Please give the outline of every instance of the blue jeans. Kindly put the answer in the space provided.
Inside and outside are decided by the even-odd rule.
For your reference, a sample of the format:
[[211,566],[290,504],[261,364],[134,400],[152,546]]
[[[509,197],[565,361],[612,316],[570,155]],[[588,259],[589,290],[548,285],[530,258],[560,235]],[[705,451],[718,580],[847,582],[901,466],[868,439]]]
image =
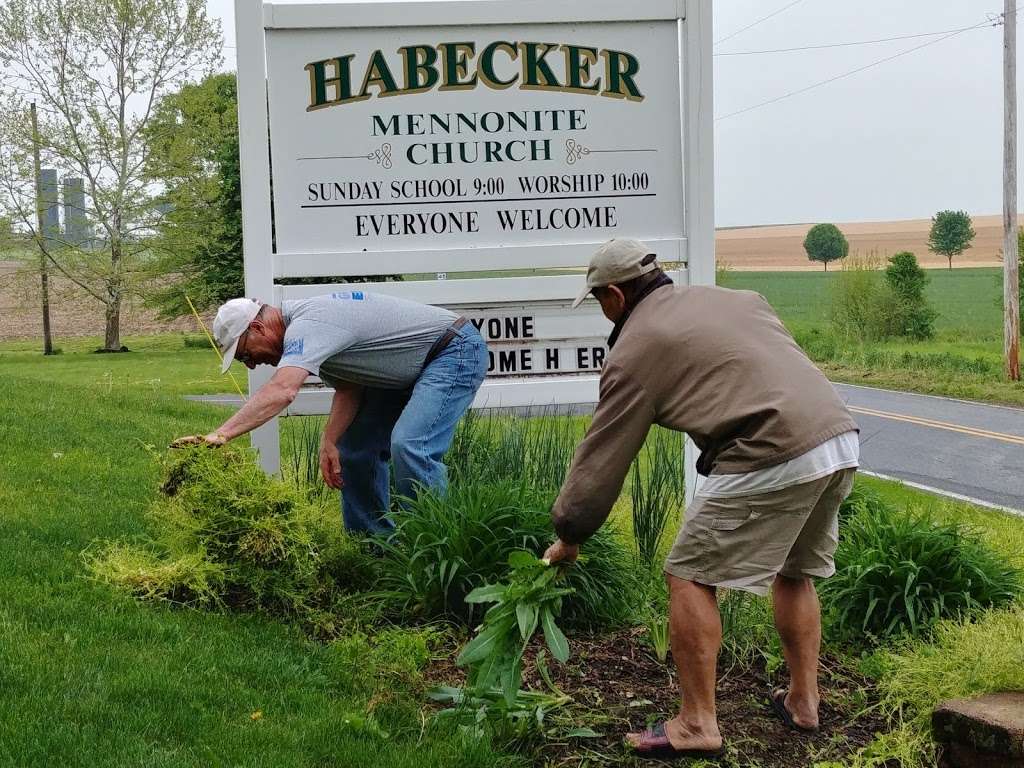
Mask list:
[[447,487],[447,470],[442,460],[451,442],[457,423],[470,405],[486,374],[488,363],[487,345],[476,329],[467,322],[423,372],[410,390],[365,389],[360,407],[352,423],[338,443],[344,484],[341,495],[342,516],[346,529],[353,532],[387,533],[394,527],[388,515],[390,503],[389,460],[393,461],[396,492],[403,497],[413,497],[419,486],[444,492]]

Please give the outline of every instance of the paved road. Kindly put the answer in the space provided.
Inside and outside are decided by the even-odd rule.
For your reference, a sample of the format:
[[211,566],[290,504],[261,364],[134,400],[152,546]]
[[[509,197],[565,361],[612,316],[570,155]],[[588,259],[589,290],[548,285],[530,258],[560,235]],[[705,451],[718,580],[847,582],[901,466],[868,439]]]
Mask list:
[[[861,426],[861,469],[988,505],[1008,508],[1024,515],[1024,410],[837,383],[837,388]],[[238,398],[226,395],[198,398],[237,407]]]
[[991,505],[1005,507],[1024,513],[1024,410],[928,396],[840,384],[837,388],[861,426],[861,469]]

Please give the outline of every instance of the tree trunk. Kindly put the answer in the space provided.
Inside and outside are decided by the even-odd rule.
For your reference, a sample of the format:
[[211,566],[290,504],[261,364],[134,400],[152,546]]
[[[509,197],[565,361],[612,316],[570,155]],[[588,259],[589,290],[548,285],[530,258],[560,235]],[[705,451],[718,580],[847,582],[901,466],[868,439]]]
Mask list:
[[113,275],[107,280],[107,291],[108,299],[106,303],[105,322],[105,339],[103,351],[108,352],[119,352],[123,350],[120,341],[120,319],[123,291],[123,286],[120,272],[121,258],[120,242],[116,241],[111,243],[111,263]]
[[120,318],[122,298],[120,291],[116,291],[111,297],[109,301],[106,305],[105,320],[105,338],[103,351],[112,352],[120,352],[122,349],[120,342]]
[[828,262],[827,260],[823,262],[824,264],[824,270],[827,274],[827,268]]
[[948,268],[950,272],[952,268],[952,259],[951,255],[947,255],[949,267],[948,265]]

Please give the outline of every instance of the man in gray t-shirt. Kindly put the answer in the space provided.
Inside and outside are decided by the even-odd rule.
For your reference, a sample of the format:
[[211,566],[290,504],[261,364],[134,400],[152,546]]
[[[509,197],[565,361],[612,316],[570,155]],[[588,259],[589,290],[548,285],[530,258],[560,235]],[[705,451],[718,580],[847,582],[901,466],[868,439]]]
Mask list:
[[273,378],[214,433],[177,439],[174,446],[201,442],[218,446],[261,425],[287,407],[311,373],[335,390],[331,411],[321,439],[320,468],[326,484],[342,491],[343,519],[348,530],[380,533],[389,530],[389,459],[393,462],[397,492],[411,498],[420,487],[445,490],[448,474],[442,461],[459,419],[472,402],[489,365],[486,345],[474,326],[445,309],[375,293],[353,290],[284,303],[281,309],[247,299],[234,299],[221,306],[214,323],[214,336],[223,354],[223,372],[235,358],[251,369],[260,363],[278,366]]

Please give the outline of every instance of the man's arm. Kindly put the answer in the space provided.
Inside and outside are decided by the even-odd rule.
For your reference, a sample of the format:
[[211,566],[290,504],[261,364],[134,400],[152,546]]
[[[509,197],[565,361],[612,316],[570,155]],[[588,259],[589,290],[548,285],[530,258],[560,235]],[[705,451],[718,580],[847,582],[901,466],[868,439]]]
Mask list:
[[584,440],[576,450],[573,461],[551,513],[559,539],[546,555],[553,561],[574,559],[576,546],[591,536],[605,521],[618,497],[630,465],[642,446],[655,416],[653,405],[643,386],[621,368],[607,366],[602,375],[599,402],[591,425]]
[[303,368],[288,366],[278,369],[270,380],[262,387],[233,415],[216,430],[208,435],[195,435],[177,439],[172,443],[172,447],[182,447],[187,445],[205,443],[209,445],[222,445],[228,441],[251,431],[262,425],[285,409],[295,398],[305,379],[309,376],[309,372]]
[[356,385],[339,385],[332,400],[331,412],[322,434],[319,455],[321,473],[325,482],[330,487],[340,491],[343,485],[340,463],[340,456],[337,445],[355,417],[362,399],[362,388]]

